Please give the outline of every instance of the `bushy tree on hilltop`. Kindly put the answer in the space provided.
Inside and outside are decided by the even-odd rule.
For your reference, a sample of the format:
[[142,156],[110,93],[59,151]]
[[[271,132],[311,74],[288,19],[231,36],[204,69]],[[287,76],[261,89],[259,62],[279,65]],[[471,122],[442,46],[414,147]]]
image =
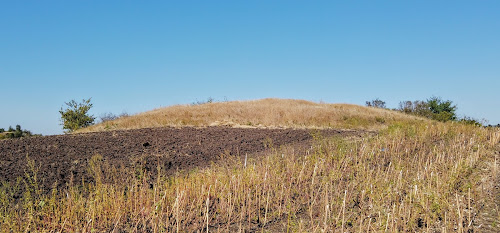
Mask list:
[[100,115],[100,120],[101,122],[105,122],[115,120],[119,118],[120,117],[114,114],[109,112],[110,113],[104,113]]
[[464,116],[464,117],[459,120],[459,122],[466,124],[478,126],[483,126],[483,124],[479,121],[478,120],[471,117]]
[[400,102],[398,111],[399,110],[405,113],[421,116],[440,121],[448,121],[453,120],[453,121],[457,120],[456,112],[457,106],[452,104],[454,103],[449,100],[443,100],[439,97],[432,97],[423,102],[419,100],[415,101],[404,101]]
[[428,98],[427,103],[430,111],[432,112],[433,116],[432,118],[439,121],[443,121],[456,120],[457,118],[455,112],[457,108],[456,105],[452,105],[452,101],[448,100],[445,101],[438,97],[433,97],[429,99]]
[[93,104],[90,102],[92,98],[86,99],[88,100],[82,99],[82,103],[78,103],[74,100],[69,101],[71,102],[66,102],[67,108],[63,110],[62,107],[60,111],[62,124],[64,129],[68,132],[72,132],[78,129],[86,127],[91,125],[94,123],[95,117],[87,113],[92,108]]
[[403,101],[399,103],[399,111],[409,114],[412,114],[426,117],[430,118],[432,113],[431,112],[428,107],[427,103],[424,101],[417,100],[415,101]]
[[20,125],[16,125],[15,129],[10,126],[9,127],[7,131],[3,128],[0,128],[0,139],[13,138],[17,138],[33,136],[32,132],[27,130],[22,130],[21,126]]
[[377,98],[378,99],[375,99],[371,101],[366,101],[366,106],[371,107],[382,108],[386,108],[386,102],[381,100]]

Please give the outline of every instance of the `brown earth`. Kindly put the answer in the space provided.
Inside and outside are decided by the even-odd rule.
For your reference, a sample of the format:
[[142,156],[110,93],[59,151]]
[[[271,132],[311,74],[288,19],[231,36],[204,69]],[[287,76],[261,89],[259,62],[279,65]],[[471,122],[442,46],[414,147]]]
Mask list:
[[[102,160],[118,169],[134,167],[139,163],[142,170],[150,171],[154,175],[157,167],[161,167],[167,176],[179,171],[188,171],[194,168],[207,166],[212,162],[228,156],[240,157],[251,156],[263,151],[271,144],[275,147],[289,144],[304,145],[310,144],[314,132],[318,132],[323,136],[360,136],[367,132],[359,131],[324,130],[288,129],[261,129],[251,128],[247,129],[224,127],[210,127],[200,128],[185,127],[181,128],[154,128],[79,134],[36,137],[0,140],[0,182],[14,183],[18,177],[27,178],[26,174],[33,176],[33,170],[36,170],[37,178],[46,192],[55,185],[59,188],[64,187],[70,179],[77,182],[82,180],[93,181],[93,177],[89,169],[89,163],[94,155],[102,155]],[[35,166],[30,169],[27,161],[33,161]]]

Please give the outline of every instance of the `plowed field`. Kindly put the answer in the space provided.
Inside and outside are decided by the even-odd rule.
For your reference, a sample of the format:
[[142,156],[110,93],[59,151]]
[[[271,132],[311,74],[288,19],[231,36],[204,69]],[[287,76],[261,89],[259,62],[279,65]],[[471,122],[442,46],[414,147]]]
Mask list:
[[[216,127],[196,128],[185,127],[181,128],[156,128],[79,134],[36,137],[4,140],[0,141],[0,182],[13,182],[19,177],[26,177],[26,172],[31,173],[36,170],[38,180],[47,191],[56,183],[58,187],[65,185],[71,179],[78,181],[85,180],[92,181],[92,177],[89,173],[89,162],[92,157],[97,154],[101,155],[103,160],[117,168],[132,167],[140,162],[142,168],[154,174],[159,165],[167,175],[179,171],[187,171],[194,168],[206,166],[226,156],[254,156],[270,147],[270,143],[274,147],[290,144],[306,146],[312,141],[312,130],[273,129],[249,129],[222,127]],[[317,132],[324,136],[359,136],[365,132],[354,131],[322,130]],[[34,161],[34,169],[28,169],[28,160]]]

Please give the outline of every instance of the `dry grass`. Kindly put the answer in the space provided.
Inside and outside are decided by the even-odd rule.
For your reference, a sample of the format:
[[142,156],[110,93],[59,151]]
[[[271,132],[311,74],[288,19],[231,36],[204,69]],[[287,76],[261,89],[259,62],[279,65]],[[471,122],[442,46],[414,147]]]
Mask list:
[[[482,231],[476,223],[479,208],[483,204],[482,176],[477,172],[482,169],[489,175],[498,175],[496,166],[489,166],[496,159],[494,151],[500,140],[500,131],[453,123],[439,123],[426,121],[417,123],[399,122],[391,125],[376,136],[355,141],[341,138],[323,138],[317,134],[314,146],[304,153],[298,153],[292,148],[274,148],[264,157],[257,161],[242,161],[227,157],[227,163],[215,165],[203,170],[192,171],[188,174],[160,178],[150,185],[147,173],[134,171],[127,175],[123,172],[114,172],[111,166],[95,156],[90,169],[94,172],[97,182],[93,184],[75,182],[65,190],[54,191],[53,195],[42,195],[34,181],[25,184],[31,191],[25,192],[20,200],[14,202],[15,188],[4,184],[0,190],[0,227],[1,231],[62,232],[244,232],[252,231],[271,232],[397,232],[401,231],[420,232],[465,232],[469,230]],[[107,176],[128,182],[101,182]],[[305,101],[305,106],[317,106]],[[28,176],[35,180],[35,172]]]
[[371,129],[378,130],[396,121],[407,121],[423,119],[393,111],[347,104],[333,104],[317,103],[301,100],[279,99],[264,99],[252,101],[240,101],[209,103],[197,105],[178,105],[154,110],[95,125],[76,132],[87,132],[117,129],[129,129],[168,126],[194,126],[227,125],[237,127],[273,127],[306,128],[321,128],[328,127],[350,129]]

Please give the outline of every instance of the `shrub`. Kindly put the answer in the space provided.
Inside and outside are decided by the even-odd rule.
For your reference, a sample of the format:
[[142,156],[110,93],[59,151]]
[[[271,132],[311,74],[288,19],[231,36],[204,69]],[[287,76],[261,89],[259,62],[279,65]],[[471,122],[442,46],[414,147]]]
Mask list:
[[17,124],[15,129],[10,126],[6,132],[5,129],[1,128],[0,129],[0,133],[3,133],[0,135],[0,139],[11,138],[17,138],[33,136],[33,135],[30,131],[26,130],[22,130],[21,126]]
[[432,118],[433,119],[440,121],[456,120],[456,116],[455,112],[457,108],[456,105],[452,105],[452,101],[448,100],[444,101],[441,98],[437,97],[432,97],[426,101],[429,108],[429,110],[433,113]]
[[216,100],[214,98],[210,97],[208,97],[206,101],[200,101],[196,100],[198,101],[192,103],[191,105],[195,106],[198,105],[208,104],[216,102]]
[[371,107],[382,108],[386,108],[386,102],[381,100],[377,98],[377,99],[370,101],[366,101],[366,106]]
[[92,108],[93,104],[90,102],[92,98],[86,99],[88,100],[83,99],[82,103],[78,103],[74,100],[64,103],[69,107],[64,110],[61,108],[60,112],[61,116],[62,124],[67,133],[75,131],[75,130],[89,126],[93,124],[95,119],[92,115],[88,115],[88,111]]
[[466,124],[478,126],[482,126],[482,123],[481,123],[477,120],[473,118],[465,116],[458,121],[465,124]]
[[418,100],[414,101],[403,101],[399,103],[399,111],[409,114],[412,114],[429,118],[434,120],[443,121],[456,120],[457,118],[455,112],[457,108],[456,105],[452,105],[452,101],[448,100],[444,101],[438,97],[432,97],[426,101],[422,101]]
[[117,115],[113,113],[109,112],[110,113],[105,113],[101,114],[99,118],[101,123],[110,121],[115,120],[121,118],[128,117],[129,115],[128,113],[124,111],[119,115]]
[[21,129],[21,126],[20,125],[16,125],[16,129],[13,134],[14,134],[14,138],[18,138],[22,137],[23,133]]
[[125,111],[121,113],[118,118],[131,116],[126,112]]
[[415,101],[403,101],[399,103],[399,107],[398,110],[405,113],[410,114],[418,115],[419,116],[430,117],[432,114],[428,107],[427,103],[423,101],[417,100]]
[[100,118],[101,122],[105,122],[117,119],[118,118],[119,118],[118,116],[112,113],[103,113],[105,114],[101,114]]

